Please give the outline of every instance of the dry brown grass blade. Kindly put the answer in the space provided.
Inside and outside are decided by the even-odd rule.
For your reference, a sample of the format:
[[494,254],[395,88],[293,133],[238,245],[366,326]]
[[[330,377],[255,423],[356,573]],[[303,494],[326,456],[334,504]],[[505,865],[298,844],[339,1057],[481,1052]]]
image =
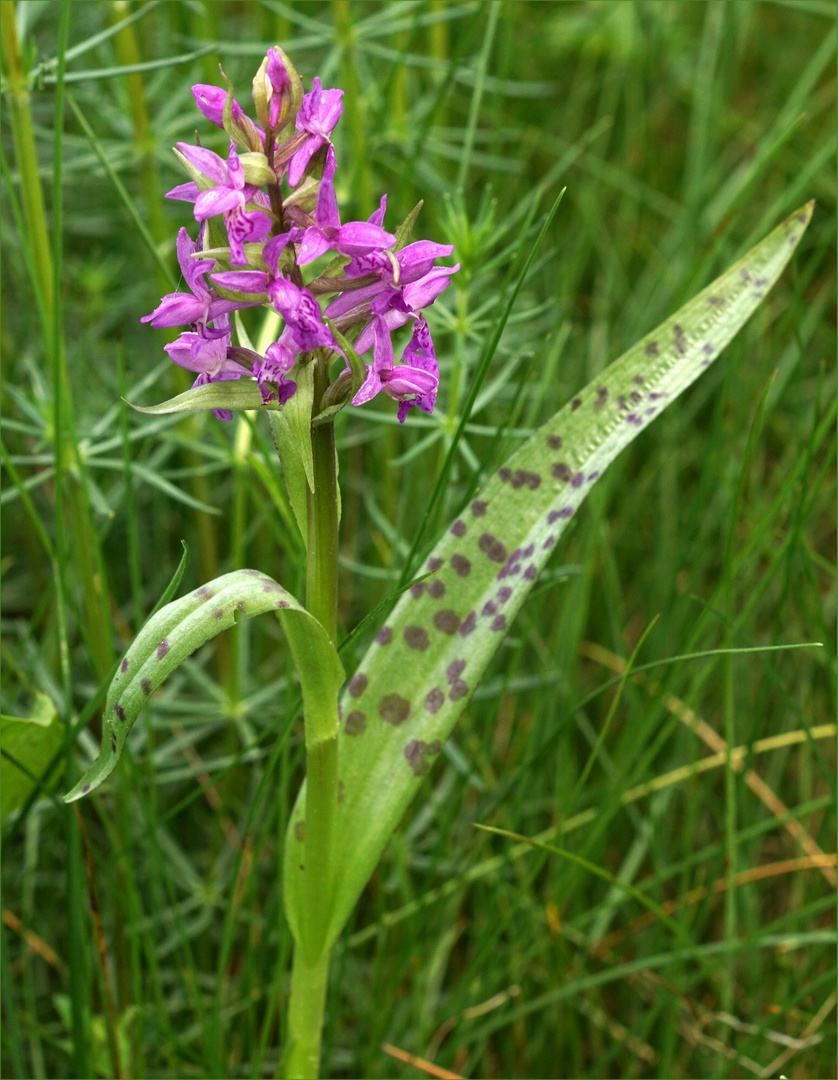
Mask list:
[[[810,869],[823,869],[824,865],[835,867],[838,862],[838,854],[822,854],[818,856],[809,856],[786,860],[747,869],[736,874],[733,879],[734,886],[739,886],[767,878]],[[728,878],[719,878],[709,886],[701,886],[687,892],[683,896],[660,905],[660,910],[667,915],[686,905],[697,903],[711,894],[716,895],[723,893],[728,888]],[[628,925],[604,938],[592,951],[595,955],[610,950],[618,943],[657,921],[659,915],[655,912],[646,912],[631,921]]]
[[29,948],[43,959],[56,970],[62,974],[66,974],[67,968],[63,961],[47,942],[33,931],[26,928],[18,916],[8,909],[2,909],[2,921],[11,930],[21,936]]
[[443,1080],[465,1080],[460,1074],[446,1070],[434,1064],[391,1045],[387,1043],[381,1043],[381,1049],[394,1058],[419,1069],[428,1075]]
[[[694,731],[705,744],[717,753],[726,753],[727,747],[724,739],[704,720],[682,701],[671,694],[665,694],[662,699],[666,708]],[[833,888],[838,887],[838,876],[835,870],[835,861],[830,859],[796,818],[788,817],[784,824],[785,829],[811,859],[822,859],[818,866],[823,876]],[[789,815],[789,809],[764,780],[752,768],[744,772],[743,780],[776,818]],[[593,642],[584,642],[580,648],[584,655],[619,675],[625,674],[626,666],[625,660],[612,652]],[[640,672],[631,677],[638,685],[647,685],[650,695],[660,691],[660,684],[646,680],[645,673]],[[735,771],[742,772],[744,765],[743,760],[733,757],[730,764]]]

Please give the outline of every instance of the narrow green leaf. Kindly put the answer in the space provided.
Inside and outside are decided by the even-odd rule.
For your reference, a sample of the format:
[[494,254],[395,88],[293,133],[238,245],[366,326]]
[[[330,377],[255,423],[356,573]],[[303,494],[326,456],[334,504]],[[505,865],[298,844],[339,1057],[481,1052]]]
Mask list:
[[[425,563],[434,578],[412,587],[399,602],[343,694],[339,765],[343,794],[335,829],[335,879],[337,892],[328,941],[333,941],[343,926],[391,834],[426,774],[569,521],[608,464],[711,364],[761,302],[786,265],[810,219],[814,203],[801,208],[717,280],[614,363],[523,444],[447,530]],[[286,844],[285,892],[299,891],[301,847],[293,832],[305,805],[303,791],[293,814]]]
[[139,412],[152,415],[161,415],[220,409],[229,409],[234,411],[253,410],[276,411],[280,408],[276,401],[264,403],[257,382],[250,379],[217,381],[192,388],[156,406],[144,407],[129,403],[133,409]]
[[104,713],[102,749],[95,763],[64,798],[70,803],[98,787],[116,767],[129,730],[154,690],[201,645],[235,623],[237,611],[249,617],[273,610],[279,615],[299,676],[307,725],[307,741],[311,738],[328,738],[337,722],[336,696],[344,677],[342,664],[324,629],[302,605],[271,578],[255,570],[246,569],[221,576],[184,597],[165,606],[145,624],[122,661],[110,687]]
[[51,698],[42,692],[36,692],[31,715],[25,718],[3,715],[0,719],[0,746],[3,752],[0,762],[0,822],[5,822],[9,815],[21,806],[36,788],[35,778],[41,776],[54,755],[62,745],[64,737],[64,726],[58,721],[56,708]]

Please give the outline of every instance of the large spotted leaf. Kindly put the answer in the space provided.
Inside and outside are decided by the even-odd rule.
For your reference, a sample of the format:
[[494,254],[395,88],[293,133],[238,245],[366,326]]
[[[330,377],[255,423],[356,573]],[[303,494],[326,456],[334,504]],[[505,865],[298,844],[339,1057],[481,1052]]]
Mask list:
[[[404,594],[343,694],[339,755],[340,801],[335,834],[335,899],[328,939],[335,939],[379,859],[385,844],[421,783],[568,522],[608,464],[712,362],[757,307],[786,264],[812,215],[812,202],[794,214],[734,266],[617,361],[523,444],[445,532],[425,565],[434,574]],[[288,835],[285,866],[287,907],[293,925],[300,903],[301,834],[305,800],[299,797]]]
[[129,730],[151,695],[182,662],[205,642],[235,623],[237,614],[253,616],[274,610],[279,617],[299,676],[306,719],[306,743],[333,738],[337,723],[337,694],[345,675],[342,664],[323,627],[299,602],[272,579],[256,570],[245,569],[221,576],[180,599],[164,606],[145,624],[122,661],[108,693],[103,722],[103,739],[99,757],[64,799],[70,803],[98,787],[116,767]]

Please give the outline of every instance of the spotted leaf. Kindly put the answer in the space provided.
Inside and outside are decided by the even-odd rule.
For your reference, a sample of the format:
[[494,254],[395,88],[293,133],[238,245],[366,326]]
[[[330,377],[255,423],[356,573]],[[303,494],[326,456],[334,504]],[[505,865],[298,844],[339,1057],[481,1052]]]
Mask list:
[[122,661],[109,689],[103,721],[103,739],[99,757],[64,799],[69,803],[93,791],[108,777],[117,764],[132,725],[154,691],[183,661],[205,642],[235,623],[237,612],[250,617],[274,610],[279,615],[300,680],[306,719],[306,740],[332,738],[337,724],[337,694],[344,677],[342,664],[322,625],[273,579],[255,570],[246,569],[221,576],[184,597],[161,608],[143,627]]
[[[343,693],[339,757],[340,798],[334,840],[336,894],[328,939],[336,938],[375,867],[390,836],[421,783],[569,521],[607,466],[631,441],[711,364],[756,308],[787,263],[812,215],[812,202],[795,213],[734,266],[601,374],[533,435],[512,456],[457,519],[449,525],[422,569],[434,573],[402,597]],[[292,817],[286,848],[286,894],[289,913],[300,905],[300,824],[305,803],[302,794]]]

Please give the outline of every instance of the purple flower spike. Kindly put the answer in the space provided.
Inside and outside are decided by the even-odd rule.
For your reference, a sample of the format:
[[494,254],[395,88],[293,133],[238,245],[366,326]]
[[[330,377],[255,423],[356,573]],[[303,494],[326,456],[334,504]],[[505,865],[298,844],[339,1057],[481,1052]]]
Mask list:
[[141,322],[149,322],[156,328],[162,328],[193,324],[205,327],[209,321],[238,309],[253,306],[250,302],[229,301],[215,296],[202,278],[215,265],[213,260],[196,260],[189,257],[198,250],[185,229],[179,231],[177,243],[177,255],[182,274],[191,293],[177,292],[164,296],[157,308],[150,314],[142,317]]
[[315,225],[305,230],[301,246],[297,258],[298,264],[305,265],[330,249],[349,256],[364,256],[393,246],[396,241],[395,235],[386,232],[375,223],[367,222],[354,222],[342,227],[333,184],[333,179],[336,167],[334,148],[330,146],[327,152],[326,164],[319,188],[315,213]]
[[247,262],[243,247],[243,242],[263,239],[269,232],[272,224],[269,216],[259,211],[246,211],[245,207],[258,190],[255,186],[246,184],[243,169],[236,152],[235,143],[231,140],[225,180],[209,190],[200,193],[195,203],[194,213],[197,220],[201,221],[218,214],[223,214],[229,242],[231,266],[245,266]]
[[306,132],[309,136],[290,159],[287,174],[289,183],[293,188],[298,185],[311,159],[318,149],[330,142],[330,135],[340,118],[343,110],[342,97],[344,92],[338,89],[322,90],[319,78],[314,77],[312,91],[305,95],[295,122],[297,132]]

